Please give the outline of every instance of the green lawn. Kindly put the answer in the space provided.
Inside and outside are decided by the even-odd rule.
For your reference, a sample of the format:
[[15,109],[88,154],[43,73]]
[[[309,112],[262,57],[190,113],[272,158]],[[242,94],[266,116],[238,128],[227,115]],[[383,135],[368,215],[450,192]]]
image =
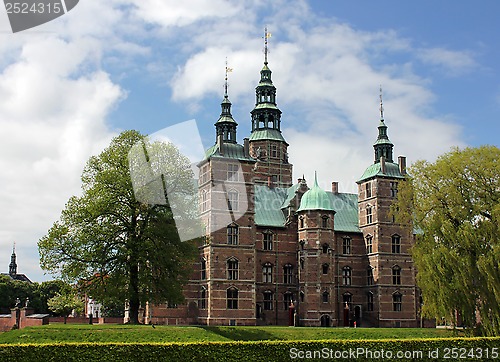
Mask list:
[[397,329],[383,328],[333,328],[261,327],[234,327],[224,326],[220,327],[186,326],[179,327],[173,326],[153,326],[109,325],[94,325],[52,324],[47,326],[33,327],[0,333],[0,344],[75,342],[188,342],[215,341],[246,341],[269,340],[320,340],[387,339],[432,338],[456,336],[455,332],[441,329],[409,329],[401,328]]

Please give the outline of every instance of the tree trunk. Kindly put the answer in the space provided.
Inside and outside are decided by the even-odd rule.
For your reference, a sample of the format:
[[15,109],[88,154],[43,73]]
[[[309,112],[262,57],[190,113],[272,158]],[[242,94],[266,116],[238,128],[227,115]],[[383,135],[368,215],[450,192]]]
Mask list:
[[64,318],[64,324],[68,323],[67,322],[67,315],[65,315]]
[[129,296],[129,319],[130,317],[129,324],[139,324],[139,309],[140,305],[138,279],[138,267],[137,263],[132,263],[130,266],[130,273]]

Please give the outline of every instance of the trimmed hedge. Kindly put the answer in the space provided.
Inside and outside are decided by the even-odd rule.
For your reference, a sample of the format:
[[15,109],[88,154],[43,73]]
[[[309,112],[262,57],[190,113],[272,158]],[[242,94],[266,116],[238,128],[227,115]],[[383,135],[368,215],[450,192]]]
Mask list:
[[[105,361],[113,362],[122,361],[177,361],[251,361],[279,361],[302,360],[313,361],[329,359],[336,360],[351,360],[366,361],[386,359],[397,361],[409,361],[413,360],[432,361],[456,359],[465,360],[500,360],[500,337],[490,338],[456,338],[434,339],[384,340],[318,341],[275,341],[239,342],[168,343],[75,343],[0,345],[0,362],[17,362],[66,361],[70,362]],[[398,351],[407,352],[398,359]]]

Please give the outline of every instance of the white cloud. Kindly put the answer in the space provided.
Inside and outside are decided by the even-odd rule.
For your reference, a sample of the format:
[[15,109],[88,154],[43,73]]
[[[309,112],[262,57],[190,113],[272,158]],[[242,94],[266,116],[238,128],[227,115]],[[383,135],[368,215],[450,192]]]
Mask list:
[[474,56],[469,51],[458,51],[441,48],[426,48],[422,49],[418,49],[416,55],[424,63],[436,66],[444,70],[449,75],[454,76],[462,74],[471,70],[477,66]]

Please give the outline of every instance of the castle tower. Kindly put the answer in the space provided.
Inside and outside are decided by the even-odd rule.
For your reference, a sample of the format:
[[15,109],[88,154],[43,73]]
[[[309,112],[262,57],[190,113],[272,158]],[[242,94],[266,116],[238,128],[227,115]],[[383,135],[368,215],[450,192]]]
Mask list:
[[288,155],[287,150],[288,144],[283,137],[281,131],[281,112],[276,103],[276,88],[273,84],[271,77],[271,71],[268,65],[268,39],[271,35],[265,30],[265,58],[264,65],[260,73],[260,80],[256,90],[256,101],[254,109],[251,111],[252,127],[252,131],[249,141],[250,151],[250,155],[257,160],[255,174],[255,182],[284,187],[288,187],[292,185],[292,165],[288,163]]
[[359,225],[365,239],[367,262],[365,296],[366,300],[365,317],[371,320],[374,325],[391,327],[415,325],[416,320],[417,296],[415,277],[415,271],[410,253],[410,249],[413,242],[413,234],[410,226],[397,224],[394,217],[390,214],[390,209],[397,196],[398,184],[404,180],[406,174],[405,157],[399,157],[399,164],[393,163],[393,145],[388,136],[383,114],[382,93],[380,99],[380,122],[378,128],[378,137],[374,145],[375,157],[374,163],[366,169],[361,178],[357,181],[358,189]]
[[300,202],[300,206],[297,211],[298,219],[299,255],[299,290],[298,311],[301,322],[304,326],[318,326],[318,320],[321,326],[328,326],[337,325],[336,300],[336,291],[334,283],[335,264],[333,251],[334,229],[334,218],[335,212],[329,195],[318,186],[316,174],[314,184],[311,189],[304,193]]
[[198,322],[203,324],[232,325],[255,325],[255,289],[254,285],[255,275],[255,254],[253,228],[253,218],[254,214],[253,195],[254,191],[252,182],[255,160],[250,157],[247,142],[245,146],[237,143],[237,124],[231,113],[231,103],[228,97],[227,74],[230,70],[226,65],[225,92],[221,105],[221,114],[215,123],[216,143],[206,151],[205,159],[198,164],[200,169],[199,192],[201,218],[206,228],[205,244],[200,246],[200,256],[198,273],[199,287],[198,294]]

